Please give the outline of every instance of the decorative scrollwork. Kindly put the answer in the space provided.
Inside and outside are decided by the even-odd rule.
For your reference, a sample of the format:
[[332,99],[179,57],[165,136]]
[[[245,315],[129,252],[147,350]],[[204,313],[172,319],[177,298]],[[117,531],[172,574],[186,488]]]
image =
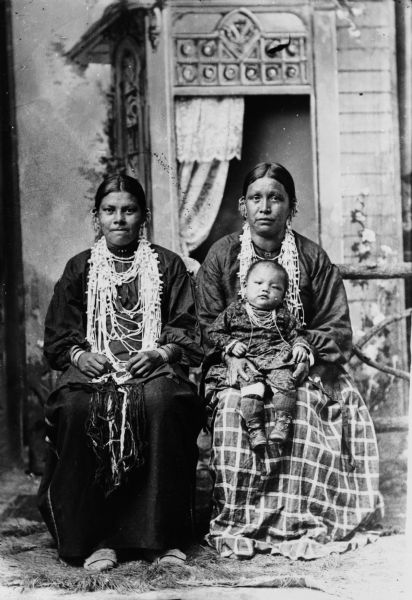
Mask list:
[[141,85],[144,80],[142,76],[143,65],[138,48],[133,43],[126,40],[117,50],[116,89],[116,108],[118,128],[117,135],[117,154],[128,174],[144,179],[145,169],[145,162],[144,158],[145,146],[144,113],[144,90]]
[[[175,49],[175,84],[179,87],[204,86],[265,85],[285,85],[308,84],[307,53],[307,37],[303,26],[295,32],[291,31],[287,34],[275,31],[271,32],[263,30],[257,17],[249,10],[243,8],[234,10],[223,16],[212,33],[199,34],[179,33],[174,35]],[[273,47],[279,46],[279,51],[273,54]]]
[[231,12],[223,18],[218,28],[220,37],[221,44],[236,58],[240,59],[247,56],[254,45],[259,39],[261,34],[261,30],[259,25],[252,14],[247,9],[240,9]]
[[161,31],[161,11],[158,6],[154,6],[150,11],[149,16],[149,30],[148,32],[149,40],[153,49],[156,50],[157,48]]

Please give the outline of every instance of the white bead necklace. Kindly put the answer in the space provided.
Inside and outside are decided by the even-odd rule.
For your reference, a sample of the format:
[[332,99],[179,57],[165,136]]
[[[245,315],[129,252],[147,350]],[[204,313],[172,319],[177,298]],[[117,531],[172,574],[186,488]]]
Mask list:
[[[132,342],[141,341],[141,350],[147,350],[155,348],[161,332],[161,305],[160,301],[162,284],[158,266],[157,255],[146,239],[141,239],[133,257],[125,257],[117,256],[108,249],[105,239],[101,238],[93,247],[91,253],[87,297],[87,339],[91,347],[91,351],[105,355],[117,371],[123,370],[125,363],[117,360],[110,348],[110,343],[119,340],[128,352],[135,351],[136,345]],[[118,287],[137,280],[138,296],[136,304],[130,309],[123,307],[119,301]],[[116,263],[131,265],[123,271],[116,271]]]
[[249,302],[245,302],[245,308],[249,318],[252,324],[258,327],[263,327],[269,329],[276,325],[276,309],[270,310],[259,310],[252,306]]
[[249,348],[253,337],[254,331],[254,327],[269,329],[275,329],[284,343],[287,343],[278,327],[277,320],[277,313],[276,309],[266,311],[257,309],[251,305],[247,300],[245,303],[245,309],[248,315],[251,325],[251,331],[249,339],[248,348]]

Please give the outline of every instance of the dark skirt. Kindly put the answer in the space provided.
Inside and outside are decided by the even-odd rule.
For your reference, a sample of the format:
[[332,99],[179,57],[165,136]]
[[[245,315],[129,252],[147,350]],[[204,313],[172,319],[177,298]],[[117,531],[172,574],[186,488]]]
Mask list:
[[58,546],[59,555],[65,558],[87,557],[98,545],[116,549],[162,549],[185,546],[193,538],[192,504],[197,456],[196,440],[203,421],[203,406],[190,384],[163,376],[149,381],[144,385],[144,399],[146,414],[146,448],[144,465],[129,474],[126,482],[107,497],[95,478],[97,461],[85,430],[89,412],[90,394],[82,389],[73,390],[65,387],[52,397],[52,401],[46,408],[46,419],[50,444],[46,466],[38,494],[39,507],[45,521]]

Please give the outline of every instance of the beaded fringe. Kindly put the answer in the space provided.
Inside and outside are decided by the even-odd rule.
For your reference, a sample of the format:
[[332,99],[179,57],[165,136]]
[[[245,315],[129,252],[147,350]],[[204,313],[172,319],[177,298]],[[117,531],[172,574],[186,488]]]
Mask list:
[[[92,248],[88,284],[87,337],[92,352],[105,355],[112,365],[115,373],[93,380],[94,390],[92,395],[87,429],[98,463],[96,479],[108,495],[123,482],[127,473],[143,464],[145,417],[142,384],[127,385],[127,380],[131,375],[122,375],[125,366],[112,353],[109,343],[118,339],[130,353],[134,350],[136,341],[141,341],[141,350],[149,350],[155,348],[161,332],[161,296],[162,284],[157,255],[145,237],[140,240],[132,261],[114,256],[108,249],[105,239],[101,238]],[[136,280],[140,295],[134,308],[126,309],[118,301],[118,287]],[[116,271],[115,262],[132,263],[126,270]]]
[[143,389],[143,384],[124,384],[119,387],[111,377],[103,384],[95,384],[91,399],[87,427],[87,434],[91,440],[93,449],[97,458],[96,480],[101,486],[107,496],[122,484],[129,471],[144,465],[144,453],[146,424]]

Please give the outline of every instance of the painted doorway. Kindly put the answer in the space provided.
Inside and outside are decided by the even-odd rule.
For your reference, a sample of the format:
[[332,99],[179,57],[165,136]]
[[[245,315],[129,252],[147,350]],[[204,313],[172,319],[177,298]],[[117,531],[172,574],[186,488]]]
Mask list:
[[226,185],[221,206],[210,234],[207,239],[191,256],[202,262],[211,245],[223,236],[241,229],[242,222],[237,209],[238,199],[242,193],[242,185],[245,174],[259,162],[279,162],[289,169],[295,181],[297,197],[299,202],[299,212],[293,223],[294,229],[315,241],[319,241],[319,230],[315,195],[310,106],[310,97],[302,95],[288,96],[246,96],[242,152],[242,159],[231,161]]

